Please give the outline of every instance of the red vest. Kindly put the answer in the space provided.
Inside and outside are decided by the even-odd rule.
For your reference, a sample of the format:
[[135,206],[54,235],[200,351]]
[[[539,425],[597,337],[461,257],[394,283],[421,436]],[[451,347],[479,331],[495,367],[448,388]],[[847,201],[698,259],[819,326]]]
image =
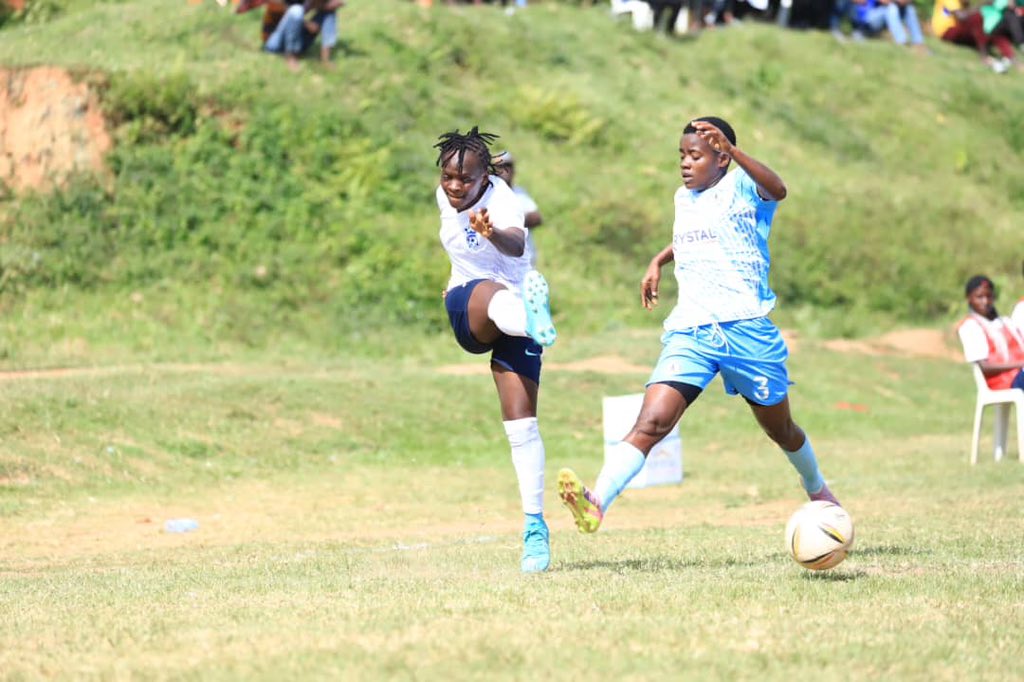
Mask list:
[[[1006,318],[1001,318],[1003,324],[997,327],[989,321],[977,315],[969,315],[959,323],[958,328],[968,321],[973,319],[984,331],[988,345],[988,360],[1001,363],[1024,362],[1024,342],[1018,334],[1013,333],[1010,327],[1012,323]],[[986,375],[986,381],[989,387],[994,390],[1000,390],[1010,388],[1020,369],[1010,369],[991,376]]]

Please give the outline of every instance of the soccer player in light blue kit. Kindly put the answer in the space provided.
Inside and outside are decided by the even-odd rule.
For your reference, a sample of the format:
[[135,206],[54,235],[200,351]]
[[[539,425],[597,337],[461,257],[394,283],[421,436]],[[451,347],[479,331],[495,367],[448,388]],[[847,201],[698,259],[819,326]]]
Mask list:
[[[652,446],[665,437],[718,372],[728,394],[743,396],[763,430],[783,451],[798,472],[810,500],[825,500],[838,504],[822,477],[810,440],[792,418],[788,398],[787,348],[777,327],[767,318],[777,299],[767,283],[770,265],[768,239],[775,210],[788,191],[777,173],[736,147],[736,134],[727,122],[714,116],[695,119],[684,128],[679,147],[683,185],[675,193],[675,217],[672,243],[653,258],[641,283],[641,304],[650,311],[657,303],[662,266],[673,261],[679,292],[678,303],[664,323],[663,351],[646,387],[643,404],[633,428],[613,450],[609,451],[592,492],[571,469],[562,469],[558,476],[559,494],[581,532],[594,533],[614,500],[641,469]],[[739,169],[728,172],[730,162],[735,161]]]

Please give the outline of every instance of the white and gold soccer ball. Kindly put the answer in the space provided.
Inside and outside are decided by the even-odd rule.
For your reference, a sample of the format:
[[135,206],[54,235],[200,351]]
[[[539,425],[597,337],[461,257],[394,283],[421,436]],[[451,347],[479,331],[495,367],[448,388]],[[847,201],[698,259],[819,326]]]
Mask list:
[[852,520],[848,513],[840,506],[828,501],[812,501],[803,505],[792,515],[787,524],[785,532],[786,548],[795,561],[805,568],[813,570],[825,570],[834,567],[843,561],[852,547],[854,539],[854,529]]

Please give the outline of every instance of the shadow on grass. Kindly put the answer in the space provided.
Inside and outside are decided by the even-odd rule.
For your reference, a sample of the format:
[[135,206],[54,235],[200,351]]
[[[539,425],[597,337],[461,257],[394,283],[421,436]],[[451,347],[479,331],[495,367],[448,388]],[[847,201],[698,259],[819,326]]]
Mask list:
[[879,545],[864,547],[859,547],[855,545],[850,555],[869,556],[902,556],[932,554],[930,550],[892,545]]
[[351,41],[343,40],[339,40],[335,46],[335,51],[342,56],[347,57],[357,57],[366,56],[368,52],[353,45]]
[[849,582],[869,577],[868,573],[861,570],[845,571],[837,567],[838,568],[821,571],[805,571],[801,579],[823,582]]
[[676,557],[658,556],[616,560],[590,560],[561,563],[560,570],[568,572],[573,571],[586,571],[598,569],[610,570],[617,573],[636,572],[650,572],[648,573],[740,566],[744,567],[760,565],[766,562],[760,560],[751,560],[743,561],[732,559],[717,561],[697,558],[691,559],[680,559]]

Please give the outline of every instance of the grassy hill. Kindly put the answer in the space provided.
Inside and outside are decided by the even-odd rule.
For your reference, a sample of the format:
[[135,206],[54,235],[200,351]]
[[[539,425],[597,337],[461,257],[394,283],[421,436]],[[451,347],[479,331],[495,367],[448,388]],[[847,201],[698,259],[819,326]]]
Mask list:
[[773,284],[781,298],[779,317],[809,333],[856,335],[893,322],[947,320],[961,305],[961,282],[976,271],[987,271],[1011,294],[1019,290],[1020,225],[1024,200],[1024,80],[1018,72],[1000,77],[983,70],[971,51],[933,44],[933,56],[919,57],[884,41],[842,46],[821,33],[788,31],[755,23],[680,40],[635,32],[606,11],[546,1],[508,18],[496,8],[422,9],[402,0],[354,0],[342,12],[343,48],[332,71],[308,62],[297,76],[257,48],[259,11],[238,17],[210,2],[193,7],[178,0],[65,0],[33,22],[4,26],[0,63],[10,66],[52,64],[70,68],[99,84],[117,142],[107,180],[82,178],[58,195],[9,197],[0,204],[1,361],[16,365],[68,335],[116,352],[173,357],[226,347],[303,345],[332,350],[393,330],[439,331],[443,322],[437,295],[446,277],[446,260],[437,242],[435,141],[441,132],[475,125],[498,134],[520,160],[519,180],[536,197],[546,219],[536,238],[553,291],[556,316],[564,331],[595,331],[649,321],[635,308],[635,286],[650,255],[669,239],[679,130],[691,116],[715,113],[732,120],[744,148],[772,165],[790,185],[773,233]]

